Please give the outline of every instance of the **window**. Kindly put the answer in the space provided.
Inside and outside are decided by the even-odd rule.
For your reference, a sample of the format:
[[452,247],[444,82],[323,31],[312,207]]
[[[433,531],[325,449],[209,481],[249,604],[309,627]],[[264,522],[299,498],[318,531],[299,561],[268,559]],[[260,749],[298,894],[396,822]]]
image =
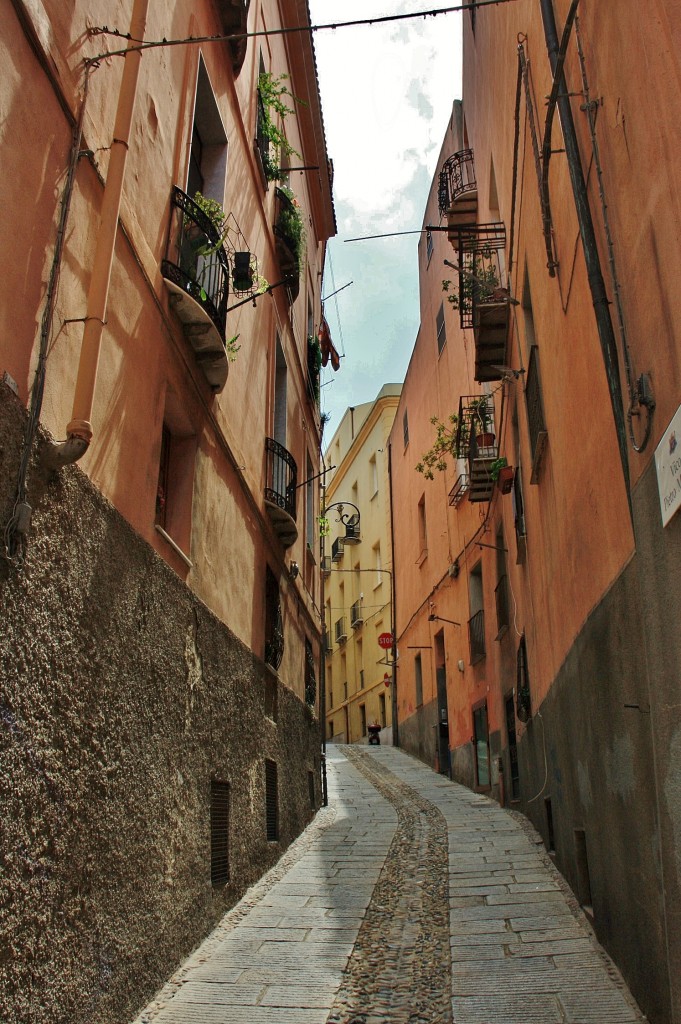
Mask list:
[[227,164],[227,136],[203,58],[200,56],[196,91],[189,164],[187,178],[187,193],[192,199],[197,191],[224,205]]
[[469,630],[470,661],[472,665],[484,658],[486,653],[485,640],[485,629],[483,599],[482,563],[478,563],[471,572],[469,579],[469,598],[471,617],[468,624]]
[[314,476],[311,459],[308,453],[306,460],[306,540],[307,546],[314,556],[315,552],[315,517],[314,513],[315,481],[311,478]]
[[192,505],[197,439],[181,405],[168,391],[161,432],[154,519],[156,528],[184,558],[187,563],[191,540]]
[[275,671],[279,669],[283,657],[284,645],[283,625],[278,582],[272,571],[268,566],[266,570],[265,593],[265,640],[264,659]]
[[409,442],[409,438],[408,415],[406,409],[403,415],[403,433],[404,443],[405,449]]
[[539,352],[536,338],[529,279],[526,271],[523,288],[522,307],[526,347],[529,354],[528,370],[525,385],[525,395],[532,462],[530,484],[538,483],[541,459],[548,436],[545,424],[539,370]]
[[433,253],[434,247],[433,239],[433,235],[431,231],[426,231],[426,240],[427,260],[429,263]]
[[380,542],[378,542],[373,546],[374,560],[374,567],[376,571],[375,589],[382,584],[382,572],[381,553]]
[[437,344],[438,349],[438,353],[441,353],[446,342],[446,333],[444,313],[443,305],[441,303],[436,318]]
[[266,837],[268,842],[278,842],[279,834],[278,781],[278,770],[275,761],[265,760],[265,801],[266,823]]
[[367,726],[366,707],[364,703],[359,706],[360,713],[361,733],[362,737],[367,735]]
[[510,624],[508,593],[508,582],[506,566],[506,557],[503,528],[501,525],[497,531],[495,543],[496,547],[497,581],[495,592],[495,599],[497,619],[497,632],[496,639],[499,640],[507,631]]
[[211,883],[214,888],[225,885],[229,880],[229,783],[212,780],[210,784],[210,824],[211,846]]
[[386,710],[386,698],[384,694],[379,694],[379,709],[380,723],[383,729],[387,726]]
[[425,503],[425,493],[419,501],[417,510],[418,516],[419,546],[419,555],[417,560],[417,564],[422,564],[428,554],[427,537],[426,512]]
[[529,680],[525,635],[523,634],[520,639],[517,655],[516,696],[516,710],[518,719],[525,724],[531,718],[531,694]]
[[420,653],[415,656],[414,663],[415,687],[415,703],[417,707],[421,706],[423,703],[423,690],[422,667],[422,661]]
[[377,495],[379,487],[376,455],[373,455],[369,460],[371,497],[373,498]]
[[331,740],[334,734],[334,725],[333,720],[329,720],[328,727],[328,738]]
[[317,689],[315,667],[313,650],[311,641],[307,637],[305,640],[305,663],[304,667],[305,677],[305,701],[308,706],[314,709],[316,705]]
[[312,770],[308,770],[308,787],[309,793],[310,807],[313,811],[316,806],[315,783],[315,774]]

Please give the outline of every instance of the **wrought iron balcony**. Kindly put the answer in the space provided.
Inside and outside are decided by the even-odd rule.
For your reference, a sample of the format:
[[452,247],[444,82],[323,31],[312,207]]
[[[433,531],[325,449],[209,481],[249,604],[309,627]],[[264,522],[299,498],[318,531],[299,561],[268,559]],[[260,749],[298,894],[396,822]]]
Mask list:
[[214,390],[221,391],[227,379],[229,365],[225,344],[225,330],[229,283],[229,269],[228,258],[217,229],[200,207],[181,189],[174,187],[171,198],[171,220],[166,255],[161,266],[163,277],[171,295],[171,303],[183,325],[184,332],[209,383]]
[[473,328],[476,348],[475,380],[482,382],[502,379],[506,360],[508,329],[510,314],[510,293],[503,283],[503,266],[501,257],[505,244],[505,229],[503,224],[478,225],[475,229],[462,230],[457,233],[459,269],[458,279],[458,304],[461,328]]
[[232,67],[234,75],[238,75],[243,65],[247,48],[247,38],[245,38],[250,0],[215,0],[224,35],[236,34],[239,38],[227,40],[232,58]]
[[333,562],[336,563],[342,559],[344,551],[344,537],[337,537],[332,544],[332,553],[331,557]]
[[353,629],[359,627],[363,622],[363,615],[361,605],[361,600],[357,600],[351,607],[350,621]]
[[335,639],[337,644],[342,644],[346,642],[347,636],[345,617],[340,617],[335,624]]
[[296,540],[298,535],[296,523],[296,502],[297,468],[294,458],[281,444],[270,438],[265,438],[266,462],[265,505],[272,524],[283,546],[288,549]]
[[469,634],[470,660],[472,666],[486,657],[484,616],[484,608],[477,611],[468,622]]
[[440,215],[447,215],[450,230],[468,224],[475,224],[477,217],[477,185],[474,166],[473,151],[469,148],[456,153],[445,161],[439,176],[438,200]]
[[282,277],[291,303],[298,297],[300,285],[300,253],[302,234],[302,217],[300,209],[294,199],[290,197],[284,189],[277,187],[275,191],[276,201],[276,208],[274,229],[275,247]]
[[457,459],[466,459],[468,463],[469,486],[468,488],[469,500],[474,503],[491,500],[494,488],[494,481],[491,476],[491,467],[498,456],[498,448],[496,444],[493,397],[484,394],[476,396],[462,396],[460,400],[455,444]]

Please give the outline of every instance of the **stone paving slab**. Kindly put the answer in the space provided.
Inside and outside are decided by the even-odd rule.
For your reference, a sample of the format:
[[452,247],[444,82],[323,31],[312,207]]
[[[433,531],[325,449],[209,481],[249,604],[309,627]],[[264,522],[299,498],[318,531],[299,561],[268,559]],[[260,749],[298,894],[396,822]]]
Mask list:
[[134,1024],[639,1024],[644,1020],[529,824],[485,798],[449,781],[391,747],[328,748],[329,808],[323,809],[276,867],[254,886],[137,1018]]

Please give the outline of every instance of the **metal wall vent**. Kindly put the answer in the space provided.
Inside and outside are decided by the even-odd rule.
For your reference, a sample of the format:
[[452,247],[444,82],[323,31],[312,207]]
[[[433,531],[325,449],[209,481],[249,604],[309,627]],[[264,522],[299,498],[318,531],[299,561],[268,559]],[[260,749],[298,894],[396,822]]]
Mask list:
[[265,791],[266,813],[266,835],[267,841],[276,842],[279,838],[278,791],[278,772],[276,763],[267,759],[265,762]]
[[210,820],[211,842],[211,885],[217,887],[226,884],[229,880],[229,794],[230,788],[229,783],[212,780],[210,787]]

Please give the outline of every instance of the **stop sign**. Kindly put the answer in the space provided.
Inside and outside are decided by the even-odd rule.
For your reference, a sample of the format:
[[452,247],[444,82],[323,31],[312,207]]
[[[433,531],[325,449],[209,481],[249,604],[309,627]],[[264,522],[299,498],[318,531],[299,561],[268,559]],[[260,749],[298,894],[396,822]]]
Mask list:
[[393,637],[392,633],[386,632],[382,632],[378,637],[378,643],[380,647],[384,649],[388,649],[392,647],[393,643]]

